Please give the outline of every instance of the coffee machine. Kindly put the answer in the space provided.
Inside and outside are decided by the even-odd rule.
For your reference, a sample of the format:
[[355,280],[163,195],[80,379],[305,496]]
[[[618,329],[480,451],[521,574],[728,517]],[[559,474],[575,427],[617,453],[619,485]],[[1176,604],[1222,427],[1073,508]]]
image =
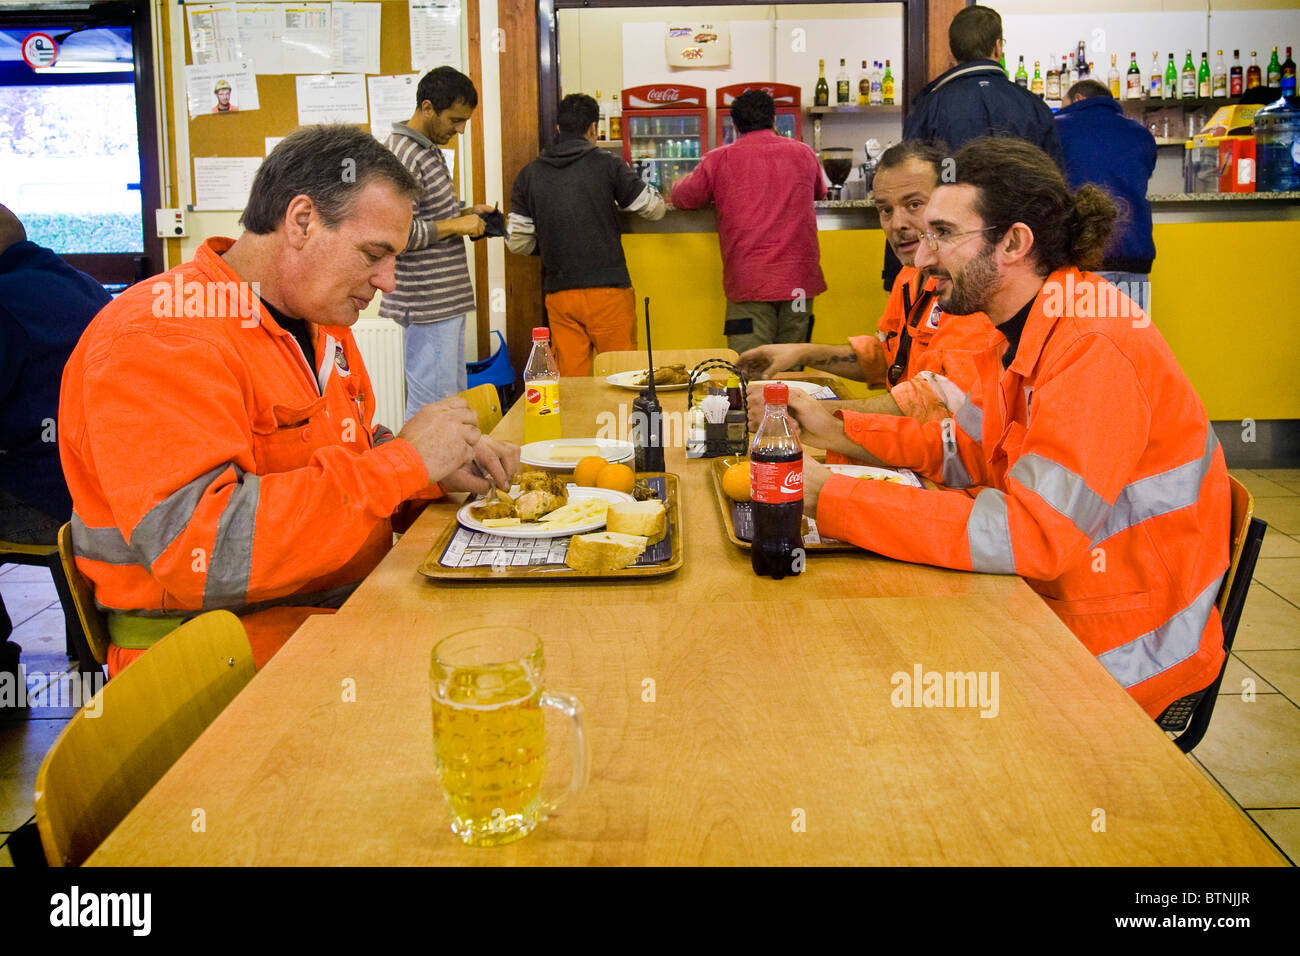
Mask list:
[[826,147],[821,150],[821,160],[825,173],[831,184],[828,193],[828,198],[834,200],[843,199],[843,187],[852,170],[852,159],[853,149],[845,147]]

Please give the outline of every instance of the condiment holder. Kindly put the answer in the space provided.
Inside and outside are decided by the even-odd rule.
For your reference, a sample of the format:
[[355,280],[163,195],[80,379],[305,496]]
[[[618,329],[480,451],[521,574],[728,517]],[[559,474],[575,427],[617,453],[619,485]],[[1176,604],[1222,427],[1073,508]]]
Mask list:
[[[747,453],[749,440],[747,399],[748,379],[734,364],[721,359],[707,359],[691,370],[688,382],[687,401],[688,413],[686,454],[688,458],[742,456]],[[728,397],[725,404],[720,406],[711,400],[722,396],[704,395],[697,404],[695,397],[696,385],[713,381],[707,373],[724,369],[737,379],[738,403]]]

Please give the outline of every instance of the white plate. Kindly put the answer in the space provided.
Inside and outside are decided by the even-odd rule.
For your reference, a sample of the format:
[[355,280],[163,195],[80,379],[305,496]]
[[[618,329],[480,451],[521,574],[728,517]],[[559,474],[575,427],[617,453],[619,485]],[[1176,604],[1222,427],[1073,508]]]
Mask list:
[[826,466],[834,474],[867,479],[885,480],[911,487],[924,487],[920,480],[910,471],[906,469],[890,469],[863,465],[834,464]]
[[[521,463],[530,466],[554,469],[573,469],[583,457],[597,455],[612,463],[630,462],[634,456],[634,448],[631,443],[608,439],[585,438],[547,440],[524,445],[521,449]],[[581,449],[583,453],[574,457],[566,454],[562,457],[555,457],[555,452],[567,449]]]
[[747,383],[750,385],[761,385],[782,384],[794,389],[800,390],[812,395],[816,395],[824,386],[820,384],[797,380],[754,380]]
[[[646,387],[644,384],[636,384],[634,379],[645,374],[646,370],[631,370],[609,375],[605,380],[608,384],[622,388],[639,391]],[[678,390],[687,388],[688,382],[684,382],[676,385],[656,385],[656,391]]]
[[[471,530],[513,539],[536,539],[562,537],[594,531],[604,527],[606,521],[602,518],[557,532],[544,530],[533,523],[497,528],[486,526],[472,517],[471,510],[474,506],[481,505],[482,501],[464,504],[457,514],[459,524]],[[571,484],[567,486],[568,503],[595,498],[612,502],[631,502],[636,500],[632,495],[613,490],[593,487],[582,487]],[[517,485],[509,490],[512,497],[518,496],[519,490]]]

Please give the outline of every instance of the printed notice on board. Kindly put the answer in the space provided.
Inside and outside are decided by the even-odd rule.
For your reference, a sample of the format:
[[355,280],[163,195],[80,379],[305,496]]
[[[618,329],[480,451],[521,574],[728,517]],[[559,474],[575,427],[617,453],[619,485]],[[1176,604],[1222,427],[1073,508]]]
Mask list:
[[327,72],[333,68],[333,56],[331,42],[331,2],[317,3],[296,3],[282,4],[283,16],[281,32],[283,51],[283,71],[290,74]]
[[240,2],[235,4],[235,19],[242,55],[255,63],[260,74],[284,74],[283,59],[283,49],[280,35],[283,24],[282,4],[276,3]]
[[185,8],[191,51],[191,59],[195,65],[238,60],[243,56],[239,43],[234,2],[187,4]]
[[370,119],[372,136],[382,141],[388,136],[394,123],[406,123],[415,111],[419,74],[390,76],[372,76],[367,78],[368,86]]
[[460,0],[409,0],[410,39],[413,70],[422,73],[439,66],[448,65],[460,70],[462,66],[460,36]]
[[194,157],[194,209],[199,210],[224,210],[242,211],[246,206],[253,179],[262,161],[261,157]]
[[333,72],[378,74],[380,69],[380,47],[381,3],[333,2],[331,13],[331,22],[333,65]]
[[206,115],[224,115],[260,109],[254,68],[251,59],[235,62],[219,62],[185,67],[188,107],[191,120]]
[[365,76],[361,74],[333,74],[296,77],[297,91],[298,125],[341,123],[367,124],[369,120],[367,109]]

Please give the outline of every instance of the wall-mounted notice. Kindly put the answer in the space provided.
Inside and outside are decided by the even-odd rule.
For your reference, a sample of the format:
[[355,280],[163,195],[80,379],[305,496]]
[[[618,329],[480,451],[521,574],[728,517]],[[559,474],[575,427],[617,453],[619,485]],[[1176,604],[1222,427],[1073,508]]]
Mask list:
[[390,76],[368,76],[369,111],[372,135],[382,141],[389,135],[393,123],[408,121],[415,111],[419,73]]
[[251,60],[185,66],[188,107],[191,120],[206,115],[221,115],[260,109],[254,68]]
[[261,157],[194,157],[194,209],[199,210],[227,210],[242,211],[246,206],[253,179],[262,161]]
[[280,35],[284,18],[281,4],[262,2],[240,2],[235,4],[235,18],[242,55],[255,63],[260,74],[280,74],[285,72],[283,64],[283,48]]
[[360,74],[332,74],[296,77],[298,118],[299,125],[341,123],[367,124],[369,120],[367,109],[365,76]]
[[192,64],[204,64],[238,60],[244,55],[241,51],[236,20],[235,4],[231,2],[187,4],[185,8],[190,42]]
[[281,32],[283,51],[283,71],[292,74],[329,72],[333,67],[333,57],[331,41],[331,2],[307,2],[281,4],[283,17]]
[[264,137],[265,145],[265,154],[269,155],[273,150],[285,137]]
[[460,70],[462,66],[460,36],[461,0],[409,0],[410,34],[412,69],[422,74],[438,66],[448,65]]
[[348,2],[333,2],[331,12],[331,27],[333,62],[333,71],[345,73],[378,73],[380,69],[380,50],[381,4],[373,2],[360,3]]
[[711,68],[729,66],[730,60],[729,24],[725,23],[669,24],[666,31],[665,42],[666,57],[668,65],[675,68]]

